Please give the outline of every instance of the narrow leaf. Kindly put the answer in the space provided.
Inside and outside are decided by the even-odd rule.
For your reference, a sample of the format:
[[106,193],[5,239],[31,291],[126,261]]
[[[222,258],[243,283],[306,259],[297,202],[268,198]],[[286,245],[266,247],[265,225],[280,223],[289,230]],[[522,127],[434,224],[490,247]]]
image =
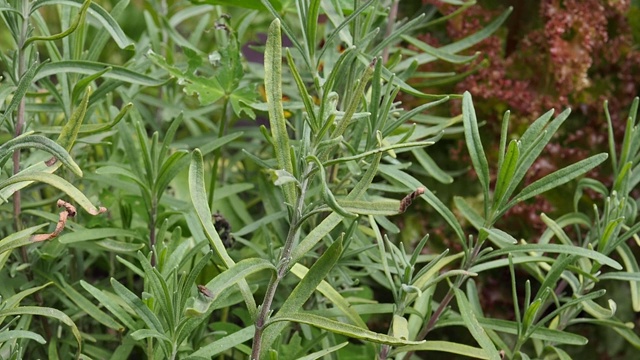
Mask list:
[[455,295],[462,319],[470,333],[476,340],[480,346],[484,349],[487,354],[489,359],[494,360],[502,360],[495,346],[487,334],[478,320],[462,290],[454,288]]
[[[291,174],[294,174],[293,164],[290,152],[289,136],[287,130],[286,119],[284,115],[282,100],[282,50],[280,24],[280,20],[276,19],[271,23],[269,28],[265,54],[264,68],[265,72],[265,85],[266,99],[268,106],[269,119],[274,147],[274,152],[278,161],[278,167],[286,171]],[[297,197],[295,184],[291,183],[283,184],[283,189],[285,201],[291,205],[295,204]]]
[[306,313],[297,313],[286,316],[272,318],[267,322],[267,326],[280,321],[288,321],[306,324],[338,334],[362,340],[394,346],[409,345],[415,345],[420,344],[424,341],[415,341],[405,340],[363,329],[353,325],[347,324],[320,316]]

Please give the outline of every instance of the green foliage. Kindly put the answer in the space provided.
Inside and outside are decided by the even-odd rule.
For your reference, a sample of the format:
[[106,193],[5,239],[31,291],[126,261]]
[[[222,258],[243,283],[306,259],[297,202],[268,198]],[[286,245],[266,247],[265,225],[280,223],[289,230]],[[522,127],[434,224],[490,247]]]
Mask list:
[[[509,136],[509,112],[503,118],[495,166],[469,91],[460,96],[424,94],[412,85],[431,78],[437,83],[458,80],[466,74],[429,72],[425,65],[435,61],[470,65],[481,55],[464,52],[495,32],[511,12],[506,10],[478,32],[446,46],[433,46],[417,38],[418,31],[436,31],[438,24],[457,18],[472,6],[471,2],[448,1],[454,11],[439,18],[434,11],[398,21],[398,2],[366,1],[244,1],[142,2],[114,1],[102,5],[88,0],[41,0],[37,1],[0,1],[6,39],[13,45],[0,53],[4,81],[0,86],[0,285],[0,358],[75,358],[219,359],[418,358],[421,352],[482,359],[565,358],[589,340],[573,327],[590,323],[621,336],[633,347],[640,347],[640,340],[619,313],[623,306],[601,286],[615,279],[630,291],[630,312],[640,311],[640,268],[628,240],[639,241],[638,204],[634,192],[640,182],[640,141],[637,126],[638,99],[632,106],[623,139],[618,143],[609,117],[609,154],[595,154],[529,182],[526,176],[569,114],[548,112],[529,125],[518,140]],[[526,241],[500,227],[513,207],[566,185],[574,185],[573,210],[565,214],[540,214],[547,229],[537,241]],[[460,175],[445,169],[433,149],[449,138],[463,138],[478,181],[478,202],[462,196],[445,199],[431,184],[453,189]],[[496,268],[510,273],[512,317],[499,318],[483,301],[479,280]],[[263,62],[247,61],[243,54],[256,33],[266,35]],[[462,115],[445,119],[432,114],[453,98],[462,98]],[[419,237],[411,233],[412,220],[426,205],[441,217],[419,222]],[[609,158],[612,171],[611,185],[589,176]],[[398,100],[409,95],[421,102],[414,107]],[[466,335],[438,339],[435,330]],[[449,229],[436,232],[439,221]]]

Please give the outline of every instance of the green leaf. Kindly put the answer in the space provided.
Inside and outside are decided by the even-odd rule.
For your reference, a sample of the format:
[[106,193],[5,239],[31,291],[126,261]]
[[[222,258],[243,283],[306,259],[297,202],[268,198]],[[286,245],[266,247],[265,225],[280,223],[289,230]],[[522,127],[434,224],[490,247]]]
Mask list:
[[173,298],[172,294],[170,294],[168,286],[165,280],[159,272],[157,268],[151,266],[150,261],[139,250],[136,255],[145,275],[144,277],[147,288],[154,300],[154,307],[155,313],[163,315],[165,321],[170,329],[174,329],[176,325],[175,320],[177,316],[177,311],[174,307]]
[[106,209],[102,207],[99,208],[94,206],[88,198],[78,189],[62,178],[56,175],[42,172],[37,172],[33,173],[27,173],[25,174],[19,173],[0,183],[0,190],[10,185],[26,181],[43,182],[55,187],[64,192],[69,196],[91,215],[96,215],[106,211]]
[[462,319],[471,334],[486,353],[489,359],[496,360],[502,360],[495,346],[481,325],[471,307],[464,293],[459,288],[453,288]]
[[245,279],[249,275],[266,270],[276,271],[276,270],[272,263],[266,260],[258,258],[247,258],[249,259],[244,259],[236,263],[231,267],[218,275],[208,282],[206,286],[213,294],[212,301],[215,301],[222,292],[226,289]]
[[448,174],[440,168],[436,162],[430,157],[424,149],[413,149],[412,152],[418,162],[429,175],[439,182],[443,184],[449,184],[453,182],[453,177]]
[[38,65],[38,63],[34,62],[21,77],[17,85],[17,87],[8,106],[5,109],[1,119],[0,120],[0,125],[2,125],[8,116],[16,109],[21,101],[24,97],[32,83],[36,81],[34,79],[36,74],[41,71],[43,65]]
[[[291,174],[294,174],[293,164],[290,152],[289,136],[287,130],[287,126],[282,103],[282,50],[280,24],[279,20],[275,19],[269,27],[265,55],[264,67],[265,75],[264,81],[272,138],[273,138],[274,150],[278,163],[278,167],[286,171]],[[297,197],[296,187],[293,183],[283,184],[283,190],[285,201],[292,206],[296,203]]]
[[471,160],[479,180],[484,195],[485,213],[486,215],[488,212],[489,198],[489,170],[487,161],[479,134],[478,123],[472,101],[471,95],[468,91],[463,94],[463,119],[465,139]]
[[125,331],[124,330],[123,326],[115,321],[108,315],[92,303],[83,295],[65,282],[60,273],[56,273],[54,276],[56,277],[55,284],[66,296],[69,299],[73,302],[83,311],[88,315],[100,323],[119,332]]
[[[495,32],[507,18],[514,8],[510,7],[501,14],[501,15],[497,17],[489,24],[481,30],[473,33],[473,34],[456,42],[444,46],[438,49],[441,51],[454,54],[471,47],[485,39]],[[403,70],[407,68],[416,60],[420,65],[434,60],[437,58],[430,54],[424,53],[416,56],[409,57],[398,65],[394,70],[397,71]]]
[[394,346],[411,345],[421,344],[424,341],[414,341],[399,339],[391,336],[373,332],[353,325],[344,323],[316,315],[305,313],[295,313],[287,316],[275,317],[269,320],[265,326],[268,326],[280,321],[290,321],[309,325],[335,333],[349,337],[372,342]]
[[31,236],[37,231],[48,225],[49,224],[43,224],[41,225],[33,226],[27,229],[22,230],[14,233],[0,240],[0,254],[26,245],[33,244],[33,241],[31,241]]
[[434,351],[455,354],[470,358],[485,359],[489,359],[489,357],[484,349],[448,341],[427,341],[418,345],[401,346],[392,350],[390,355],[395,355],[401,353],[419,351]]
[[[194,4],[203,4],[220,5],[234,7],[239,7],[247,9],[264,10],[266,9],[262,4],[260,0],[244,0],[240,1],[232,0],[189,0]],[[282,9],[282,5],[280,0],[269,0],[269,3],[278,11]]]
[[24,49],[31,43],[35,41],[53,41],[61,39],[71,34],[76,30],[80,23],[84,23],[86,13],[91,3],[91,0],[85,0],[80,9],[74,20],[67,30],[61,32],[57,34],[49,36],[32,36],[26,40],[22,47]]
[[399,214],[400,201],[396,200],[387,200],[389,199],[375,201],[353,200],[347,200],[337,199],[338,204],[349,213],[361,215],[373,215],[390,216]]
[[254,326],[250,326],[243,329],[223,337],[217,340],[213,341],[187,356],[186,359],[190,359],[203,358],[210,359],[215,356],[235,347],[251,339],[255,331]]
[[506,192],[510,184],[513,180],[519,158],[519,142],[513,139],[509,144],[504,160],[501,165],[499,170],[494,192],[492,209],[495,211],[497,209],[501,206],[505,198],[509,198],[511,194]]
[[106,292],[97,288],[81,279],[80,285],[95,298],[108,310],[115,315],[117,319],[129,329],[132,330],[136,330],[138,327],[133,319],[114,299],[116,295],[110,295]]
[[509,208],[517,203],[528,199],[566,183],[587,172],[594,168],[607,159],[608,155],[605,153],[600,153],[602,154],[595,155],[559,170],[556,171],[536,181],[525,188],[508,203],[504,208]]
[[[203,163],[202,154],[197,148],[192,155],[189,171],[189,190],[192,204],[198,218],[206,236],[213,250],[222,260],[227,269],[232,267],[235,263],[228,254],[225,247],[214,226],[211,217],[212,213],[207,202],[207,196],[205,188]],[[251,313],[255,313],[257,308],[256,304],[247,282],[243,279],[239,279],[238,283],[247,307]]]
[[28,339],[33,340],[41,344],[46,344],[46,340],[40,335],[36,333],[30,331],[20,330],[3,330],[0,334],[0,344],[5,342],[14,340],[19,339]]
[[413,37],[405,35],[401,35],[402,39],[409,43],[413,45],[420,50],[437,58],[450,63],[456,64],[460,64],[467,63],[473,60],[478,57],[479,53],[477,53],[472,56],[457,55],[446,51],[443,51],[442,48],[435,48]]
[[315,360],[330,354],[344,347],[350,343],[348,342],[344,342],[337,345],[329,347],[302,357],[298,358],[298,360]]
[[[316,290],[319,285],[327,275],[333,268],[342,255],[343,248],[341,239],[339,239],[331,245],[313,265],[293,290],[287,297],[275,316],[276,318],[281,317],[285,317],[298,312]],[[269,349],[275,340],[286,326],[286,322],[281,322],[272,325],[262,336],[262,342],[263,349]],[[276,321],[273,317],[270,321]]]
[[[94,2],[91,2],[88,13],[99,22],[103,27],[109,33],[116,43],[121,49],[133,49],[135,45],[124,33],[114,18],[102,7]],[[56,5],[60,4],[65,5],[69,5],[81,8],[83,5],[83,0],[36,0],[31,6],[31,12],[37,11],[40,7],[48,5]]]
[[382,146],[373,150],[362,152],[356,155],[343,157],[329,160],[324,162],[324,166],[328,166],[341,163],[358,160],[372,155],[378,153],[382,153],[391,152],[396,149],[407,149],[420,148],[432,145],[436,142],[430,141],[419,141],[417,142],[412,142],[400,143],[386,146]]
[[104,73],[103,78],[121,81],[126,83],[147,86],[158,86],[164,84],[167,80],[157,79],[139,73],[124,67],[96,62],[80,60],[67,60],[44,64],[41,69],[34,78],[35,81],[54,75],[65,73],[74,73],[86,75],[92,75],[110,68],[110,71]]
[[89,99],[91,92],[90,87],[86,92],[79,106],[72,114],[68,121],[63,127],[61,132],[56,142],[63,147],[69,152],[75,142],[81,125],[85,117]]
[[52,140],[40,135],[34,135],[24,134],[4,143],[0,148],[0,164],[4,162],[2,161],[7,157],[15,150],[26,148],[34,148],[45,151],[51,154],[75,174],[80,177],[82,177],[82,171],[65,148]]
[[607,256],[595,251],[576,246],[556,244],[523,244],[521,245],[507,246],[501,249],[495,250],[489,254],[490,257],[494,257],[504,255],[511,253],[530,252],[536,252],[545,253],[543,252],[576,255],[592,259],[600,263],[611,267],[617,270],[621,270],[622,266],[616,261]]
[[28,315],[31,316],[42,316],[56,319],[61,322],[70,327],[78,345],[78,353],[82,346],[82,337],[76,325],[70,317],[61,311],[53,308],[36,306],[23,306],[15,308],[0,310],[0,317]]
[[159,332],[164,331],[162,324],[155,314],[150,310],[148,306],[143,303],[141,299],[114,278],[111,278],[111,284],[115,291],[126,304],[142,319],[148,328]]
[[149,338],[153,338],[164,341],[165,342],[169,344],[171,344],[171,339],[169,339],[166,335],[159,332],[155,330],[147,329],[140,329],[131,333],[130,336],[135,340],[140,341]]
[[[111,122],[103,124],[85,124],[81,125],[78,131],[79,134],[89,134],[102,133],[112,128],[120,122],[124,117],[130,108],[134,107],[132,103],[126,103],[120,111],[115,118]],[[62,131],[63,127],[61,126],[51,126],[47,127],[39,127],[37,131],[44,133],[58,134]]]
[[[625,265],[625,269],[627,273],[635,274],[640,273],[640,267],[638,264],[636,256],[626,243],[620,243],[616,248],[616,252],[621,256],[622,260]],[[631,296],[631,300],[632,306],[634,311],[639,312],[640,310],[640,280],[632,281],[634,280],[629,280],[629,285]],[[622,275],[624,273],[618,273]]]
[[[348,318],[354,325],[366,328],[366,324],[362,319],[359,312],[354,309],[353,305],[346,300],[334,287],[330,285],[327,281],[323,280],[317,287],[316,290],[326,297],[335,308],[340,310],[342,314]],[[309,271],[309,269],[297,262],[291,269],[291,272],[300,279],[303,279]]]
[[[588,339],[580,335],[562,331],[542,327],[537,329],[531,336],[531,338],[549,342],[571,345],[584,345],[588,343]],[[479,318],[477,319],[483,328],[500,332],[512,335],[517,335],[518,331],[518,324],[512,321],[483,318]],[[439,320],[438,325],[441,328],[449,326],[467,326],[462,318],[449,318]]]
[[483,228],[484,219],[482,217],[471,205],[469,205],[465,198],[458,196],[454,196],[454,202],[457,208],[460,212],[471,224],[473,226],[478,230]]

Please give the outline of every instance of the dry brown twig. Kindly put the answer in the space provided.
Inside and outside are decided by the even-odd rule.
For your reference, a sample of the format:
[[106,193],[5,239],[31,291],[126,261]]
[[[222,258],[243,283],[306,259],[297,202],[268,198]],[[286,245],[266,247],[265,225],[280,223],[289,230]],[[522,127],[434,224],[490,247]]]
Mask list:
[[[75,206],[61,199],[57,200],[57,206],[65,209],[59,215],[59,220],[53,232],[44,234],[37,234],[32,236],[31,239],[32,242],[39,242],[53,239],[57,237],[63,230],[69,217],[74,217],[77,213]],[[92,215],[96,215],[107,211],[106,207],[99,207],[97,211],[91,212]]]

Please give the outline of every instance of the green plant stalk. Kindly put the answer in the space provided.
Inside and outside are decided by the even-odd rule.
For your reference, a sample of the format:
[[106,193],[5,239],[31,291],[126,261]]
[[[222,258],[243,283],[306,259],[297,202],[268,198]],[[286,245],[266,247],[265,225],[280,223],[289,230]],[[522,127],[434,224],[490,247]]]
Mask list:
[[[28,39],[28,32],[30,5],[29,1],[23,1],[21,10],[22,18],[21,31],[19,35],[19,43],[17,44],[18,78],[22,76],[26,71],[26,49],[24,47]],[[20,231],[24,228],[21,219],[21,191],[17,190],[13,195],[13,205],[14,227],[16,232]],[[23,97],[18,106],[16,115],[15,136],[16,138],[22,134],[25,122],[26,108],[26,98]],[[13,163],[13,176],[20,172],[20,161],[21,149],[15,149],[12,159]],[[48,343],[52,336],[47,317],[39,317],[45,333],[45,338]],[[26,247],[21,247],[21,257],[25,265],[29,263]],[[39,291],[34,294],[35,301],[41,306],[45,303]],[[33,281],[33,274],[30,269],[26,271],[29,282]]]
[[276,274],[272,275],[266,291],[265,296],[255,323],[255,331],[253,340],[251,360],[257,360],[260,358],[262,335],[271,310],[271,306],[273,302],[279,282],[283,279],[290,269],[289,265],[294,244],[300,233],[299,228],[301,223],[300,221],[304,205],[305,196],[310,180],[310,175],[313,170],[313,165],[309,164],[305,172],[300,188],[300,195],[297,200],[296,207],[293,213],[290,226],[277,267]]

